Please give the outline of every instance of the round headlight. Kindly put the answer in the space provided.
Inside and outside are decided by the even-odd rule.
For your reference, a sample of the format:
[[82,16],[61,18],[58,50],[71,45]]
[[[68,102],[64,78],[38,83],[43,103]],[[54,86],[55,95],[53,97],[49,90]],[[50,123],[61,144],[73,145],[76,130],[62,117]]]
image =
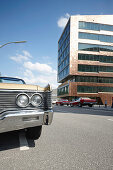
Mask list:
[[34,94],[31,99],[31,104],[36,107],[40,105],[42,101],[42,97],[38,94]]
[[27,106],[29,103],[29,97],[25,94],[21,94],[17,96],[16,104],[20,107],[27,107]]

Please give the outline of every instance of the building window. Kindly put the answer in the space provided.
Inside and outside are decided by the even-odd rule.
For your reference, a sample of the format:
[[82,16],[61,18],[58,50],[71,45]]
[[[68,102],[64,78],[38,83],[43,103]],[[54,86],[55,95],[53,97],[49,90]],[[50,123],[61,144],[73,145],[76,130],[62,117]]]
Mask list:
[[101,45],[89,44],[83,43],[79,43],[78,46],[78,50],[89,51],[97,51],[95,52],[104,51],[113,52],[113,46],[107,46]]
[[113,92],[113,87],[97,86],[91,86],[93,87],[89,86],[77,86],[77,92],[82,93],[92,93],[105,92]]
[[99,35],[97,34],[85,33],[79,32],[79,38],[82,39],[88,39],[95,40],[99,40]]
[[96,86],[91,86],[93,87],[89,86],[77,86],[77,92],[82,93],[97,93],[98,91]]
[[102,66],[88,65],[78,65],[78,71],[83,72],[113,72],[113,67],[111,66]]
[[85,33],[79,32],[79,38],[82,39],[87,39],[94,40],[98,40],[102,42],[108,42],[113,43],[113,36],[109,35],[102,35],[89,33]]
[[113,25],[97,24],[99,23],[97,23],[87,22],[79,21],[79,29],[93,30],[99,31],[102,30],[109,31],[113,31]]
[[58,73],[60,73],[68,64],[69,66],[69,55],[67,55],[67,56],[61,63],[58,67]]
[[78,71],[83,72],[98,72],[98,66],[92,65],[78,65]]
[[99,56],[97,55],[83,54],[79,53],[78,56],[78,60],[88,60],[95,61],[99,61]]
[[[62,45],[59,49],[58,52],[58,56],[60,57],[63,52],[67,50],[65,49],[69,48],[70,36],[69,34],[68,36],[65,41],[64,41]],[[67,46],[68,46],[69,47],[67,47]]]
[[111,77],[102,77],[88,76],[75,76],[75,78],[73,77],[74,82],[88,82],[101,83],[113,83],[113,78]]
[[58,75],[58,81],[59,81],[66,77],[67,75],[68,77],[69,71],[69,65],[65,67]]
[[59,87],[57,90],[57,94],[58,96],[66,94],[70,93],[69,92],[69,85],[67,85],[63,87]]
[[90,76],[92,77],[88,76],[76,76],[76,82],[96,82],[97,84],[98,80],[98,77],[94,77]]
[[[66,37],[67,39],[70,37],[68,36],[70,32],[70,21],[68,23],[58,43],[58,47],[60,49],[63,44],[64,43],[69,40],[66,40]],[[67,38],[67,36],[69,37]],[[66,41],[65,41],[66,40]]]
[[113,63],[113,56],[109,56],[97,55],[87,54],[83,54],[79,53],[78,56],[78,60],[85,60],[98,61],[106,63]]

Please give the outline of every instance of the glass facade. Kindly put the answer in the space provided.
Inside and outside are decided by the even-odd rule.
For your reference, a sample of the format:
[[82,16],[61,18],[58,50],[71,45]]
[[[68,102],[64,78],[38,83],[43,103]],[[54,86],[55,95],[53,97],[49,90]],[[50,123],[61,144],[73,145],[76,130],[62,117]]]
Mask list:
[[98,40],[102,42],[108,42],[113,43],[113,36],[109,35],[102,35],[98,34],[86,33],[79,32],[79,38],[82,39],[87,39],[94,40]]
[[113,46],[111,46],[99,45],[93,44],[79,43],[78,46],[78,50],[89,51],[96,51],[94,52],[104,51],[113,52]]
[[69,44],[62,53],[58,59],[58,65],[61,65],[64,60],[65,60],[68,55],[69,57]]
[[59,47],[58,53],[59,58],[65,50],[69,44],[70,40],[70,35],[68,35],[68,36],[64,41],[64,42],[60,48]]
[[69,62],[70,46],[70,23],[69,21],[59,41],[58,46],[58,81],[59,81],[66,77],[69,73]]
[[113,72],[113,67],[111,66],[103,66],[89,65],[83,65],[79,64],[78,67],[78,71],[83,72]]
[[58,81],[59,81],[66,77],[69,73],[69,64],[66,68],[65,66],[65,70],[64,68],[58,75]]
[[80,65],[79,63],[78,67],[78,71],[83,72],[98,72],[98,66],[92,65]]
[[113,63],[113,56],[107,56],[99,55],[85,54],[80,54],[79,52],[78,56],[78,60],[86,60],[97,61],[107,63]]
[[82,93],[92,93],[105,92],[113,92],[113,87],[97,86],[77,86],[77,92]]
[[69,85],[66,85],[66,86],[58,88],[57,90],[57,94],[58,96],[61,95],[68,94],[69,92]]
[[64,68],[69,64],[69,55],[67,55],[63,61],[62,61],[60,65],[59,63],[58,69],[58,73],[60,73],[63,69]]
[[70,23],[69,21],[60,39],[58,43],[58,48],[59,50],[64,43],[66,39],[70,32]]
[[111,77],[102,77],[88,76],[74,76],[72,80],[70,81],[75,82],[88,82],[101,83],[113,83],[113,78]]
[[79,21],[79,29],[93,30],[98,31],[102,30],[109,31],[113,31],[113,25],[100,24],[96,23],[88,22]]

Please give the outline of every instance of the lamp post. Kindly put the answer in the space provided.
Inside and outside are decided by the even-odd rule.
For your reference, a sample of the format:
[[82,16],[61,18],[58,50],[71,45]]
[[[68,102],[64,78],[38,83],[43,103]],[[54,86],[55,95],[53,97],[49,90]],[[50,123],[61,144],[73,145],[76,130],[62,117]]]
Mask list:
[[9,42],[2,45],[0,45],[0,49],[1,48],[9,44],[14,43],[14,44],[19,43],[26,43],[28,41],[17,41],[13,42]]

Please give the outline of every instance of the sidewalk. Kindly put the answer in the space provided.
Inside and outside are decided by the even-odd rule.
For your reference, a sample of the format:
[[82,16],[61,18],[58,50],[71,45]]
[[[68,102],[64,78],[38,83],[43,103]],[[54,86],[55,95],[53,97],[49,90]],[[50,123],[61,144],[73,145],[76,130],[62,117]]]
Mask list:
[[[90,108],[97,110],[100,110],[113,111],[113,107],[112,109],[111,106],[109,106],[105,107],[105,105],[94,105]],[[89,108],[88,106],[87,108]]]

